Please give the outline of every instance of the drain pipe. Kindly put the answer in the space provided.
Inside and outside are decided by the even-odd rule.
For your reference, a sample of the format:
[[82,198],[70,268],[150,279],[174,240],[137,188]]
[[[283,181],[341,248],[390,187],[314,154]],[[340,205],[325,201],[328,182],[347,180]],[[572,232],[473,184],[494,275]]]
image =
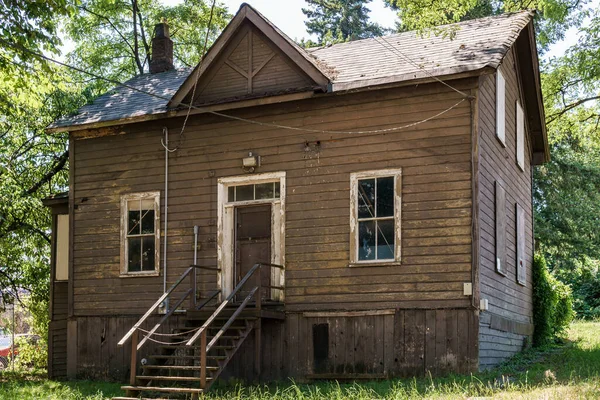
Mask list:
[[[164,204],[164,232],[163,255],[163,293],[166,293],[167,289],[167,241],[168,237],[167,233],[168,223],[168,182],[169,150],[168,143],[169,145],[168,130],[165,126],[163,129],[164,136],[165,160],[165,173]],[[168,299],[165,299],[165,311],[169,309]]]
[[[199,228],[196,224],[194,227],[194,249],[193,264],[197,266],[197,262],[198,240]],[[193,289],[193,293],[192,293],[194,305],[196,305],[197,299],[197,270],[198,269],[194,268],[193,275],[194,282]]]

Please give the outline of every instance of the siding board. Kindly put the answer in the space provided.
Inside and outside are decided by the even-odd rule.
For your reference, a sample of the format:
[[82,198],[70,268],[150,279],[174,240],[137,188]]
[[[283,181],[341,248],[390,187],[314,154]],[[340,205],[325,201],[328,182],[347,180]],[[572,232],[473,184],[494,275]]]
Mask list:
[[[479,355],[481,368],[488,368],[506,359],[521,350],[528,341],[527,336],[491,329],[488,317],[493,314],[522,323],[531,323],[532,315],[532,294],[530,284],[522,285],[517,284],[517,220],[515,211],[516,203],[522,207],[523,226],[523,242],[524,275],[527,283],[531,282],[531,266],[533,258],[533,214],[531,192],[531,160],[530,141],[525,139],[525,153],[524,172],[518,167],[516,160],[516,101],[520,99],[515,59],[511,50],[500,68],[505,79],[506,113],[506,147],[502,146],[495,135],[495,80],[493,75],[480,77],[479,90],[479,128],[480,158],[479,163],[480,287],[481,297],[489,300],[489,311],[480,313]],[[505,204],[501,212],[505,217],[505,225],[503,229],[505,248],[505,277],[495,272],[495,259],[498,251],[496,229],[498,217],[495,206],[495,183],[501,181],[505,192]]]

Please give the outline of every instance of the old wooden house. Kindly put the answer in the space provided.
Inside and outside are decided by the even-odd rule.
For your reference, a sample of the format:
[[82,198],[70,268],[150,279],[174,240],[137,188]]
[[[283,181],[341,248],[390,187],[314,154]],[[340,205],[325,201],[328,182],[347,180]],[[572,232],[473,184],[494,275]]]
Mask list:
[[150,391],[199,394],[219,378],[235,377],[248,380],[359,379],[474,371],[495,365],[526,347],[533,331],[531,266],[533,254],[532,168],[549,158],[532,13],[525,11],[458,23],[454,38],[410,32],[304,50],[250,6],[244,4],[197,67],[186,71],[173,69],[173,45],[166,25],[157,25],[149,73],[134,78],[48,128],[49,132],[70,132],[70,185],[68,195],[47,200],[55,213],[50,334],[50,374],[54,377],[100,377],[128,381],[130,396]]

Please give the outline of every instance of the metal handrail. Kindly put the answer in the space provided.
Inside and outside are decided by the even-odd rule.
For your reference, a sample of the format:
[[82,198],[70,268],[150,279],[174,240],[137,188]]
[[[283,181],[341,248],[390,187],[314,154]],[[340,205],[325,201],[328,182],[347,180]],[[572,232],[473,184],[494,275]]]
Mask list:
[[[191,265],[169,289],[164,293],[159,298],[121,339],[117,345],[121,348],[150,316],[160,305],[184,280],[190,273],[196,269],[204,269],[209,267],[198,266],[196,265]],[[171,310],[168,311],[161,321],[151,332],[154,333],[161,323],[165,321],[186,298],[194,291],[193,295],[195,298],[195,286],[190,288]],[[140,343],[139,348],[146,340],[147,335]]]
[[[228,320],[212,339],[206,347],[206,352],[210,351],[212,347],[219,339],[223,334],[231,325],[235,320],[239,314],[243,311],[250,300],[255,294],[260,287],[257,286],[253,288],[240,305]],[[260,299],[256,300],[260,302]]]
[[237,293],[245,283],[249,280],[256,270],[260,268],[262,264],[258,263],[253,266],[237,285],[232,292],[217,308],[213,313],[205,322],[202,326],[186,344],[186,346],[192,346],[195,342],[210,325],[218,316],[221,312],[233,299]]

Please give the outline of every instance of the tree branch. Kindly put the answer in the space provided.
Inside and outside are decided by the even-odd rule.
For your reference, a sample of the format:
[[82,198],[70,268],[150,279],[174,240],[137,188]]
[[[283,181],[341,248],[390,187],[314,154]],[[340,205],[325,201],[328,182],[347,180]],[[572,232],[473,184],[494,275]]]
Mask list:
[[46,183],[47,183],[59,172],[63,169],[67,162],[69,157],[69,149],[60,155],[54,165],[44,176],[22,194],[26,196],[34,193],[41,187]]

